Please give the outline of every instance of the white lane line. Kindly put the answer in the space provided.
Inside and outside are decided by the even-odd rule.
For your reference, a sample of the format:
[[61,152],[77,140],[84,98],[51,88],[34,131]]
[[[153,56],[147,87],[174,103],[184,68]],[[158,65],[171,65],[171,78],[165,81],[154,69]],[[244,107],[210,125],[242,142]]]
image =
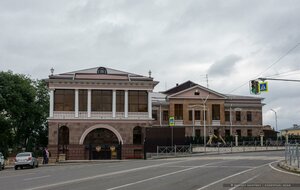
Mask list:
[[274,170],[276,170],[276,171],[288,174],[298,176],[300,176],[300,174],[298,174],[286,171],[278,169],[271,165],[271,164],[270,162],[269,167],[270,167]]
[[109,176],[126,173],[137,171],[150,168],[164,166],[162,165],[174,164],[184,162],[186,162],[181,160],[182,161],[172,162],[171,162],[159,164],[147,166],[125,170],[119,171],[103,174],[93,176],[82,178],[71,180],[55,183],[41,186],[29,188],[26,190],[32,190],[43,189],[47,188],[47,189],[52,187],[64,185],[75,183],[77,183],[85,181],[91,180],[103,177]]
[[203,167],[206,167],[207,165],[221,163],[225,162],[226,161],[222,161],[220,162],[215,162],[193,167],[181,170],[169,173],[154,177],[145,179],[143,180],[138,181],[131,183],[126,184],[119,186],[107,189],[108,190],[113,190],[122,188],[134,185],[148,181],[164,177],[172,175],[179,173],[180,173],[191,170]]
[[44,176],[36,177],[24,179],[24,181],[29,181],[38,179],[50,177],[50,175],[48,175]]
[[0,179],[9,178],[23,176],[28,175],[32,175],[36,173],[25,173],[27,174],[22,174],[10,176],[6,176],[0,177]]
[[[201,190],[209,187],[223,181],[228,179],[242,174],[256,169],[267,165],[270,164],[270,163],[266,163],[268,164],[264,164],[250,169],[245,170],[241,172],[237,173],[234,174],[221,179],[213,182],[209,184],[198,189],[196,190]],[[271,164],[277,162],[279,161],[274,161],[272,162],[271,162]]]
[[228,190],[233,190],[239,187],[244,184],[249,182],[250,181],[251,181],[259,176],[261,176],[259,175],[261,174],[257,175],[245,181],[230,189]]

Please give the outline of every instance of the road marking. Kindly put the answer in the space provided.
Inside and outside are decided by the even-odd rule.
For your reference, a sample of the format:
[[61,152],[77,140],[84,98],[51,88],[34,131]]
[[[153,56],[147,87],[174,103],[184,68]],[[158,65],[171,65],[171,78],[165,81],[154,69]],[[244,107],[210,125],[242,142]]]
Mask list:
[[8,178],[12,177],[16,177],[28,175],[32,175],[36,173],[25,173],[27,174],[22,174],[10,176],[6,176],[0,177],[0,179]]
[[245,181],[230,189],[228,190],[233,190],[239,187],[244,184],[249,182],[250,181],[251,181],[259,176],[261,176],[259,175],[261,174],[257,175]]
[[279,172],[293,175],[298,176],[300,176],[300,174],[298,174],[286,171],[278,169],[271,165],[271,164],[270,162],[269,167],[270,167],[274,170],[275,170]]
[[131,183],[126,184],[119,186],[107,189],[108,190],[113,190],[122,188],[134,185],[148,181],[164,177],[172,175],[179,173],[180,173],[191,170],[203,167],[205,167],[211,164],[214,164],[226,162],[227,161],[218,161],[220,162],[215,162],[202,165],[198,166],[191,167],[186,169],[181,170],[169,173],[154,177],[138,181]]
[[79,183],[79,182],[91,180],[103,177],[120,174],[132,172],[141,170],[155,167],[159,167],[164,165],[173,164],[184,162],[186,162],[181,160],[182,161],[171,162],[159,164],[147,166],[125,170],[114,172],[103,174],[93,176],[82,178],[71,180],[55,183],[41,186],[29,188],[26,190],[33,190],[49,188],[57,186],[65,185],[73,183]]
[[44,176],[36,177],[24,179],[24,181],[29,181],[38,179],[50,177],[50,175],[48,175]]
[[[219,180],[213,182],[209,184],[198,189],[196,190],[201,190],[216,184],[223,181],[228,179],[242,174],[256,169],[267,165],[270,164],[270,163],[266,163],[268,164],[265,164],[249,169],[243,171],[232,175],[226,177]],[[279,161],[274,161],[272,162],[271,162],[271,164],[277,162]]]

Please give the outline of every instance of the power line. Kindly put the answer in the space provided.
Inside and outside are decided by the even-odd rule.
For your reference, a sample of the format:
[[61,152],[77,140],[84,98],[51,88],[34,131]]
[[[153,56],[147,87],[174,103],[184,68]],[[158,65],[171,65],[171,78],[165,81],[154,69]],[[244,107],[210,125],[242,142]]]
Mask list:
[[[280,57],[268,67],[262,72],[257,75],[253,78],[257,78],[267,71],[276,64],[280,61],[295,49],[300,45],[300,43],[299,41],[296,45],[291,48],[284,54]],[[246,85],[247,83],[248,85],[248,81],[244,83],[238,87],[229,92],[229,94]]]

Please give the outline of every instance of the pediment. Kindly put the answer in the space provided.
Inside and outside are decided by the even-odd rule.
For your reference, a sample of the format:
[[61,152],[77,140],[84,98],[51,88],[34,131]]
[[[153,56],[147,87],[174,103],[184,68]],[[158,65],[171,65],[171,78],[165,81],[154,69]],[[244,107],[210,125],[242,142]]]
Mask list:
[[208,95],[208,99],[225,99],[226,97],[226,96],[222,94],[209,89],[199,85],[197,85],[182,91],[176,93],[168,96],[168,98],[172,98],[189,99],[206,99]]

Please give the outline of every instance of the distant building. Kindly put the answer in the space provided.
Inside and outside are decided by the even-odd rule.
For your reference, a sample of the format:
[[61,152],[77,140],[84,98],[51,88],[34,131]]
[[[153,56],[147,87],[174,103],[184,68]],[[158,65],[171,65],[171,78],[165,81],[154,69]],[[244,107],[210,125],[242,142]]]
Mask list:
[[300,125],[294,124],[293,127],[280,130],[281,134],[281,135],[286,136],[286,135],[293,136],[300,136]]
[[185,127],[185,136],[204,136],[204,124],[206,129],[206,136],[214,134],[217,136],[221,135],[221,137],[238,135],[239,136],[258,136],[263,133],[262,118],[262,98],[251,97],[247,96],[227,95],[219,93],[190,81],[188,81],[164,92],[158,93],[154,93],[152,99],[153,109],[152,113],[155,120],[152,125],[164,127],[168,125],[169,116],[174,116],[175,122],[175,127]]

